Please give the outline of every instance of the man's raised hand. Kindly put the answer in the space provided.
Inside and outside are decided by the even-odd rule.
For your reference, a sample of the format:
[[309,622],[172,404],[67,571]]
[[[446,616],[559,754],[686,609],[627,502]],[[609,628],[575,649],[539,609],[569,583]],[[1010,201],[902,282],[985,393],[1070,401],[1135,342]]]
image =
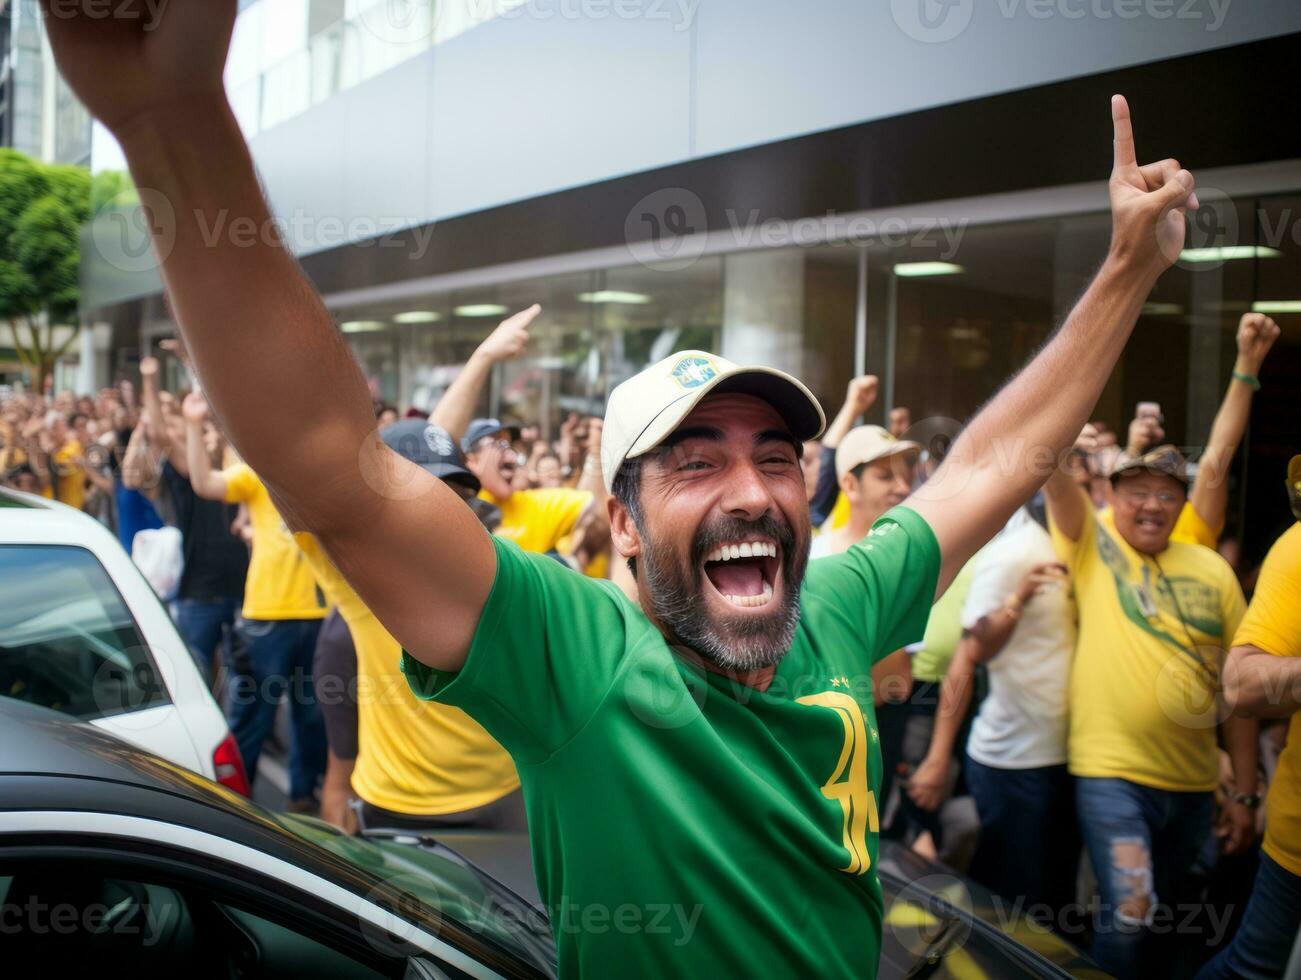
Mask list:
[[1194,190],[1195,182],[1191,173],[1181,168],[1177,160],[1169,159],[1140,167],[1137,162],[1129,105],[1122,95],[1112,97],[1114,140],[1114,164],[1109,186],[1113,224],[1111,252],[1125,263],[1156,276],[1176,261],[1183,248],[1186,230],[1185,212],[1199,206]]
[[203,423],[207,418],[209,410],[208,403],[205,396],[200,391],[192,391],[184,397],[182,404],[182,415],[187,422]]
[[1245,374],[1256,375],[1269,351],[1280,334],[1280,328],[1276,322],[1264,314],[1250,312],[1243,315],[1240,321],[1237,333],[1238,363],[1235,368]]
[[160,5],[139,0],[122,0],[107,10],[101,0],[41,0],[46,29],[61,73],[89,110],[113,132],[149,114],[153,109],[170,106],[183,111],[198,99],[224,100],[223,68],[238,8],[237,0],[178,0]]
[[869,410],[876,401],[879,389],[879,378],[874,375],[864,375],[851,380],[847,387],[846,403],[853,412],[854,417],[860,416]]
[[494,363],[512,359],[524,351],[528,343],[530,326],[541,311],[540,305],[535,304],[503,321],[496,328],[480,345],[479,352]]

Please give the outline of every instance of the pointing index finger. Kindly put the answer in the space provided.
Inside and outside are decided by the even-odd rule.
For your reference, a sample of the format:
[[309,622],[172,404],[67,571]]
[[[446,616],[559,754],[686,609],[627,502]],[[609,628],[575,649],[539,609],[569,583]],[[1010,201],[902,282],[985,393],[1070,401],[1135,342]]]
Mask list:
[[1114,134],[1114,168],[1137,166],[1130,112],[1125,96],[1117,94],[1113,96],[1111,104]]

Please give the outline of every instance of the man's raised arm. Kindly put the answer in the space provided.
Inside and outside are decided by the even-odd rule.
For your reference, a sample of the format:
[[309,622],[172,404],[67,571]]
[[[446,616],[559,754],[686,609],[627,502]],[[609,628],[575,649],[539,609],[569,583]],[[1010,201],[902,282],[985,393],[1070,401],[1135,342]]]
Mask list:
[[188,351],[217,417],[239,452],[265,482],[290,525],[315,532],[335,562],[394,636],[417,657],[435,667],[455,670],[463,662],[496,568],[491,543],[470,510],[436,478],[381,446],[366,382],[328,312],[280,240],[223,86],[223,67],[238,7],[237,0],[179,0],[164,6],[151,24],[142,4],[128,4],[139,16],[103,17],[97,3],[62,4],[54,16],[45,0],[46,25],[60,69],[84,104],[114,133],[124,150],[161,259],[163,278]]
[[1114,166],[1110,181],[1113,232],[1109,252],[1099,272],[1060,329],[1033,360],[970,422],[934,476],[908,500],[908,505],[920,513],[936,533],[943,559],[937,595],[942,593],[964,563],[1044,481],[1084,425],[1128,339],[1144,301],[1159,276],[1179,255],[1185,236],[1185,209],[1197,207],[1192,175],[1170,159],[1142,167],[1137,164],[1128,105],[1122,96],[1113,96]]

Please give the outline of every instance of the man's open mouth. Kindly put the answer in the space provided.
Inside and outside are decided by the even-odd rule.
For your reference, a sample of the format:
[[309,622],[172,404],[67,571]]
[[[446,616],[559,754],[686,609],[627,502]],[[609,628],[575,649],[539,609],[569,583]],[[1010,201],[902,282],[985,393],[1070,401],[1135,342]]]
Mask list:
[[779,547],[776,541],[765,538],[752,538],[726,543],[718,546],[705,556],[703,567],[706,579],[720,595],[732,605],[742,608],[754,609],[764,607],[772,600],[780,566]]

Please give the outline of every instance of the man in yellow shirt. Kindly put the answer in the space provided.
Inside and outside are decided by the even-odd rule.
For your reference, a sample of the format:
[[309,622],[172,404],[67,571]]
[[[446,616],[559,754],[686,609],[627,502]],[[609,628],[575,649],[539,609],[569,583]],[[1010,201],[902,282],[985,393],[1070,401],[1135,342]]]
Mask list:
[[251,786],[254,781],[263,743],[271,730],[281,697],[288,696],[292,723],[289,769],[289,809],[294,812],[315,811],[317,786],[326,766],[326,740],[324,726],[313,688],[312,667],[316,639],[328,607],[311,570],[260,478],[243,462],[214,472],[204,441],[204,424],[208,410],[207,401],[196,391],[184,399],[183,412],[186,425],[186,452],[191,486],[198,497],[247,506],[253,538],[242,610],[234,628],[248,659],[244,669],[239,669],[239,655],[229,683],[229,723],[240,750]]
[[[1282,977],[1301,925],[1301,629],[1301,523],[1296,523],[1279,538],[1266,558],[1251,605],[1236,634],[1225,672],[1226,697],[1237,709],[1260,718],[1290,718],[1286,744],[1268,794],[1264,843],[1251,899],[1232,943],[1204,968],[1196,980],[1216,980],[1233,977]],[[1290,481],[1294,494],[1301,498],[1301,458],[1293,459]]]
[[[1173,447],[1165,446],[1123,463],[1111,474],[1114,504],[1110,513],[1096,515],[1076,483],[1060,468],[1045,486],[1054,547],[1069,569],[1079,610],[1080,625],[1069,690],[1069,770],[1076,778],[1077,813],[1101,894],[1093,948],[1093,957],[1105,971],[1124,979],[1142,974],[1146,937],[1160,906],[1174,907],[1179,881],[1210,834],[1218,776],[1217,736],[1219,675],[1224,652],[1246,608],[1241,589],[1227,563],[1211,549],[1170,540],[1187,493],[1186,461]],[[1256,722],[1230,716],[1223,719],[1224,739],[1233,763],[1236,784],[1245,795],[1256,792]],[[1254,834],[1254,815],[1241,801],[1229,800],[1221,814],[1230,826],[1225,850],[1241,851]]]
[[[527,829],[519,778],[509,754],[475,721],[456,707],[416,699],[399,668],[402,650],[329,559],[313,535],[303,533],[295,536],[328,598],[335,603],[350,632],[356,651],[357,753],[350,785],[361,803],[358,813],[360,828],[423,829],[461,827],[522,831]],[[395,422],[380,432],[386,445],[444,481],[469,503],[479,488],[478,480],[468,471],[450,436],[442,429],[418,419]]]
[[585,515],[599,527],[588,529],[597,538],[607,522],[606,493],[599,462],[599,441],[593,439],[576,489],[566,488],[515,490],[514,481],[521,462],[511,442],[520,431],[495,419],[472,417],[494,366],[522,354],[528,344],[529,328],[541,309],[535,305],[503,321],[476,350],[433,411],[429,421],[461,441],[468,468],[482,484],[481,498],[501,509],[501,523],[494,533],[515,542],[522,550],[540,553],[554,551],[568,538]]
[[51,412],[47,420],[48,429],[56,447],[50,457],[50,465],[54,478],[55,495],[59,501],[77,509],[83,509],[85,504],[87,478],[84,466],[84,449],[62,413]]

